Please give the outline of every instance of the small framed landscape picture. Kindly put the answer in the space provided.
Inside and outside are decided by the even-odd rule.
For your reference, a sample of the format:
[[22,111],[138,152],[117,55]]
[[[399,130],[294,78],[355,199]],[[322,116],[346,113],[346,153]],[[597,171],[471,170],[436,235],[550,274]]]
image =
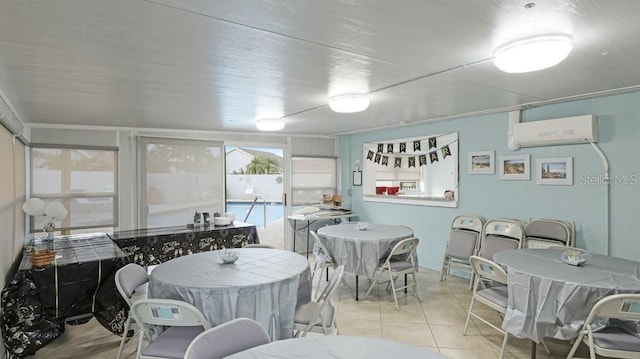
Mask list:
[[468,152],[468,174],[495,174],[494,159],[494,151],[477,151],[473,152]]
[[499,163],[499,174],[501,180],[530,180],[530,157],[528,153],[523,155],[510,155],[500,156]]
[[562,158],[544,158],[536,160],[536,173],[537,171],[536,183],[542,185],[573,185],[573,180],[572,157],[564,157]]

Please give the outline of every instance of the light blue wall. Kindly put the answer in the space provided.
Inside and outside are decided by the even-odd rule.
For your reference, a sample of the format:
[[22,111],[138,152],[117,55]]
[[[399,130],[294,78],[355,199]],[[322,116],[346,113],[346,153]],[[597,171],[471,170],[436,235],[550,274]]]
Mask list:
[[[577,233],[577,246],[592,252],[636,260],[640,260],[640,140],[640,92],[539,107],[522,111],[522,121],[531,121],[590,114],[597,115],[599,123],[599,145],[609,160],[612,179],[615,183],[608,186],[601,181],[604,171],[603,162],[590,144],[527,148],[511,152],[507,147],[508,114],[504,113],[402,127],[395,129],[340,136],[340,164],[342,193],[347,194],[347,188],[352,188],[352,196],[345,201],[359,215],[360,220],[381,223],[410,225],[421,241],[418,252],[421,267],[440,269],[451,220],[458,214],[475,213],[488,218],[509,217],[527,220],[534,218],[557,218],[575,222]],[[430,207],[368,202],[362,202],[362,187],[352,187],[350,182],[355,160],[362,160],[362,143],[398,138],[432,135],[456,130],[459,134],[459,203],[457,208]],[[494,149],[497,160],[500,155],[531,154],[531,181],[505,181],[499,179],[496,162],[496,175],[468,175],[467,170],[467,152]],[[545,186],[536,184],[534,164],[537,158],[573,156],[574,185],[570,186]]]

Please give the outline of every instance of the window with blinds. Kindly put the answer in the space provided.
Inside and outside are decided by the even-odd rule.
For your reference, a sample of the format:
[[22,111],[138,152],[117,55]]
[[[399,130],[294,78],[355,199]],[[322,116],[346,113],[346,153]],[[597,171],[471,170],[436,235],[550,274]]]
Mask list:
[[[31,197],[41,198],[47,203],[55,201],[63,204],[68,211],[68,215],[63,219],[54,218],[55,229],[63,234],[86,232],[89,228],[94,231],[97,229],[111,231],[117,226],[118,211],[117,168],[117,148],[97,148],[83,147],[37,146],[33,145],[30,150]],[[41,232],[43,227],[52,219],[46,216],[34,216],[31,222],[31,232]]]
[[317,204],[322,202],[323,195],[332,195],[337,193],[337,159],[334,157],[292,157],[291,170],[292,175],[291,179],[292,191],[292,206],[299,206]]
[[224,213],[225,176],[224,149],[222,142],[214,141],[140,137],[138,141],[139,149],[140,192],[139,221],[139,228],[150,228],[191,224],[196,211],[210,213],[212,217],[215,212]]

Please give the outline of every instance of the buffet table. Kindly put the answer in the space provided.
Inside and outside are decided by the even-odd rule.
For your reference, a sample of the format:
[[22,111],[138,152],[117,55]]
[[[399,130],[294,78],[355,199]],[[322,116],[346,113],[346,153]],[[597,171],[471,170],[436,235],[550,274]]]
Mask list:
[[226,248],[239,248],[249,244],[259,243],[256,226],[234,220],[234,224],[223,226],[203,225],[192,228],[185,226],[164,227],[148,229],[131,230],[115,232],[111,237],[116,244],[128,255],[133,262],[143,266],[156,265],[184,255]]
[[118,293],[114,280],[115,272],[127,262],[125,254],[105,233],[86,234],[57,237],[52,240],[33,239],[30,248],[38,251],[51,250],[55,251],[55,257],[52,262],[34,268],[25,249],[14,278],[6,285],[2,295],[2,331],[4,344],[11,357],[23,357],[31,354],[62,334],[65,320],[82,320],[93,315],[106,328],[115,333],[121,333],[123,323],[126,318],[126,305]]

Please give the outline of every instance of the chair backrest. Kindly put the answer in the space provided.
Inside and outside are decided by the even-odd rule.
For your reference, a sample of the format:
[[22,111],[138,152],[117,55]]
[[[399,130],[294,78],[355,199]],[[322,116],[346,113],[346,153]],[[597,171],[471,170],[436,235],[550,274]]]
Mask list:
[[330,298],[335,292],[338,288],[344,274],[344,265],[340,265],[334,269],[332,276],[331,276],[328,284],[321,293],[318,297],[317,301],[320,302],[326,301],[329,302]]
[[415,252],[417,247],[419,243],[419,239],[414,237],[403,239],[396,243],[389,253],[384,263],[385,266],[390,266],[393,258],[397,256],[401,256],[405,258],[409,262],[415,266],[414,261]]
[[[318,297],[317,302],[321,304],[317,306],[315,311],[311,314],[309,318],[310,320],[308,325],[300,332],[302,332],[301,336],[305,336],[308,331],[313,327],[320,324],[320,322],[322,319],[322,314],[325,310],[330,304],[330,299],[337,290],[339,288],[339,284],[342,282],[342,278],[344,274],[344,265],[340,265],[334,269],[333,273],[330,278],[329,283]],[[326,325],[331,323],[323,323]]]
[[309,231],[315,242],[318,246],[317,251],[314,251],[314,254],[316,261],[325,262],[333,262],[333,258],[330,252],[322,240],[316,232],[317,231]]
[[190,344],[185,353],[184,359],[216,359],[223,358],[229,355],[258,346],[269,343],[270,339],[265,329],[257,321],[247,318],[236,318],[205,331],[197,336]]
[[115,281],[118,291],[130,308],[132,305],[132,297],[136,288],[148,282],[149,278],[146,270],[141,265],[130,263],[116,271]]
[[591,311],[585,323],[586,326],[595,318],[600,317],[640,321],[640,294],[618,294],[607,296],[598,301]]
[[453,219],[447,244],[446,253],[447,256],[453,258],[466,260],[472,255],[476,254],[480,243],[480,239],[484,222],[484,218],[473,215],[459,215]]
[[503,284],[507,284],[507,274],[504,269],[494,262],[488,259],[482,257],[476,256],[471,256],[469,260],[472,267],[479,279],[483,279],[495,281]]
[[521,248],[524,240],[524,227],[525,223],[521,220],[517,219],[501,218],[503,219],[493,219],[486,222],[484,226],[480,247],[478,254],[482,257],[492,260],[495,253],[502,250]]
[[544,248],[556,245],[565,246],[574,246],[573,226],[569,223],[565,221],[552,219],[533,219],[525,227],[525,239],[523,247],[526,248]]
[[161,299],[141,299],[132,304],[131,310],[131,314],[140,327],[144,332],[146,338],[151,338],[151,328],[155,325],[173,327],[202,326],[205,330],[210,328],[210,324],[199,310],[191,304],[179,300]]

